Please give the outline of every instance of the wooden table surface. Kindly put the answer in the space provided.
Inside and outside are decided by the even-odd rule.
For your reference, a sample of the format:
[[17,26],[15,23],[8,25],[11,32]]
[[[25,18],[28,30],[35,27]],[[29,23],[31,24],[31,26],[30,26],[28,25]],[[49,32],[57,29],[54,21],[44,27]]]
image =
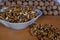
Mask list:
[[[29,32],[29,28],[28,28],[21,30],[15,30],[8,28],[7,29],[4,25],[0,24],[0,40],[37,40],[37,38],[30,35]],[[56,27],[60,29],[60,16],[42,16],[36,21],[39,23],[46,24],[44,23],[48,24],[52,24],[56,26]]]

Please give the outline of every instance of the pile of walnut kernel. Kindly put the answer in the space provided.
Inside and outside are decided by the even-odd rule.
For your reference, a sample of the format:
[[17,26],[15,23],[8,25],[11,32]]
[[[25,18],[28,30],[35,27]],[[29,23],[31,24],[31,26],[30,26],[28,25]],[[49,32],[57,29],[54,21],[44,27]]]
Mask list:
[[5,10],[4,12],[0,12],[0,19],[5,20],[12,23],[17,23],[26,22],[36,17],[37,17],[38,14],[37,13],[33,7],[31,6],[26,6],[23,8],[17,5],[18,6],[11,6],[6,9]]
[[39,40],[60,40],[60,31],[58,30],[59,29],[50,24],[41,24],[35,23],[33,24],[32,24],[29,31],[31,35],[37,37],[38,39]]

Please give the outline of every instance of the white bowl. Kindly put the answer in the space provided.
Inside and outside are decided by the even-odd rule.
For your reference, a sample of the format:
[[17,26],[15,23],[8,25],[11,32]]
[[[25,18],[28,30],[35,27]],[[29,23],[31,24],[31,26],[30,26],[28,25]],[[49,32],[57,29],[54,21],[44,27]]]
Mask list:
[[0,19],[0,23],[1,23],[7,27],[9,27],[13,29],[16,29],[17,30],[26,28],[29,24],[30,25],[36,21],[42,14],[42,12],[38,9],[36,9],[38,16],[37,17],[32,19],[29,21],[22,23],[11,23]]

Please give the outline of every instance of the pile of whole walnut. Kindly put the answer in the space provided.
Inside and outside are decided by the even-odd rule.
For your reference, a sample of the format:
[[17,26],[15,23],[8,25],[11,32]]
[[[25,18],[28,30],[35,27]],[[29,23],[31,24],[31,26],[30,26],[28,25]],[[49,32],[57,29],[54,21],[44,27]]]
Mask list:
[[33,36],[38,38],[38,40],[60,40],[60,31],[58,30],[59,29],[50,24],[39,24],[35,23],[31,25],[30,32]]
[[36,17],[37,16],[37,12],[35,10],[32,6],[27,6],[23,8],[24,7],[16,6],[12,6],[8,7],[8,8],[3,11],[5,12],[0,12],[0,19],[5,20],[12,23],[17,23],[26,22]]
[[[33,6],[35,8],[40,9],[42,11],[43,15],[49,15],[58,16],[59,15],[60,17],[60,4],[56,2],[58,0],[5,0],[4,2],[0,3],[0,5],[4,6],[17,5],[15,4],[20,5],[28,6],[26,5]],[[1,7],[2,6],[0,6],[0,7]]]

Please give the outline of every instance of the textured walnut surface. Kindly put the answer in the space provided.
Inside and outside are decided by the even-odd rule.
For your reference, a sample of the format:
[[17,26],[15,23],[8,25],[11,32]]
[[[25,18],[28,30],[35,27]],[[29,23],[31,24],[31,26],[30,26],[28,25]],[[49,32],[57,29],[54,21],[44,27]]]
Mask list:
[[0,3],[1,6],[6,5],[4,6],[9,6],[13,4],[14,5],[18,4],[18,5],[22,6],[20,5],[28,6],[26,5],[34,6],[34,8],[36,8],[40,9],[43,13],[43,15],[54,15],[55,16],[60,15],[60,4],[55,1],[57,0],[5,0],[4,2]]
[[16,23],[26,22],[32,19],[37,17],[38,15],[36,10],[35,12],[35,9],[31,6],[27,6],[23,8],[19,6],[20,7],[16,6],[12,6],[8,7],[8,8],[3,11],[5,12],[0,12],[0,19],[5,20],[9,22]]
[[50,24],[41,24],[35,23],[31,25],[30,31],[31,35],[35,36],[40,40],[60,40],[60,31],[52,25]]

